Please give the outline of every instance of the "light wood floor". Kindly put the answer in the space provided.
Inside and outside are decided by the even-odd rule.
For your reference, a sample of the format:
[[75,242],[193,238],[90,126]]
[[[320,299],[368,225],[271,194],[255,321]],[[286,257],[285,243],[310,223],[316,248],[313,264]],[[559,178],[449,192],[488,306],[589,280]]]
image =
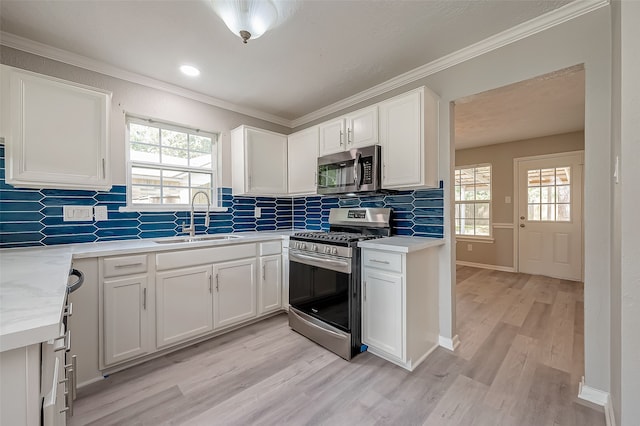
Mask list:
[[347,362],[290,330],[284,314],[113,375],[105,380],[80,390],[71,424],[122,425],[163,424],[216,425],[324,424],[329,425],[533,425],[537,426],[554,425],[588,426],[605,424],[604,413],[576,402],[577,385],[583,372],[583,284],[543,277],[458,267],[457,318],[461,345],[455,353],[439,348],[411,374],[366,352]]

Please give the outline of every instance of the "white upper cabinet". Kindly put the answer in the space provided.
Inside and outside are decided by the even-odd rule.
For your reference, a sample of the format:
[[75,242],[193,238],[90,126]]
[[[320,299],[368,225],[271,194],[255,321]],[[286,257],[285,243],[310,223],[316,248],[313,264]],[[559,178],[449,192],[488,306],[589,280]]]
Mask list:
[[378,133],[378,105],[359,110],[349,114],[346,119],[347,127],[347,138],[346,145],[347,149],[368,146],[377,144],[379,140]]
[[438,187],[438,97],[427,88],[423,87],[390,99],[379,104],[380,124],[380,143],[382,147],[383,165],[382,188],[392,189],[428,187]]
[[321,156],[348,150],[352,148],[366,146],[374,145],[378,143],[378,106],[374,105],[351,113],[336,119],[323,123],[319,125],[320,135],[320,146],[319,155]]
[[288,136],[288,194],[315,194],[317,190],[317,158],[319,154],[319,129],[317,125]]
[[82,85],[2,65],[0,71],[2,78],[2,130],[7,148],[6,182],[16,187],[41,188],[108,190],[111,184],[108,155],[108,132],[111,94]]
[[234,195],[280,195],[287,194],[287,136],[281,134],[243,125],[231,131],[232,173],[232,189]]

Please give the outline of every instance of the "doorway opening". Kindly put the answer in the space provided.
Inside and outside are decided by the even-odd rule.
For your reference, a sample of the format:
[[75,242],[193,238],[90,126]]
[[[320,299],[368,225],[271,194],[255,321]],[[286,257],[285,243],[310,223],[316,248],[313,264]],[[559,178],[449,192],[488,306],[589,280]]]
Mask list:
[[510,392],[527,392],[526,387],[553,369],[576,394],[579,381],[584,372],[584,307],[583,296],[584,230],[582,218],[585,105],[585,70],[581,64],[525,81],[455,100],[453,110],[455,140],[453,198],[456,270],[456,331],[461,341],[456,353],[472,365],[483,365],[483,373],[477,379],[489,385],[495,383],[518,387],[496,394],[494,408],[507,407],[514,402]]

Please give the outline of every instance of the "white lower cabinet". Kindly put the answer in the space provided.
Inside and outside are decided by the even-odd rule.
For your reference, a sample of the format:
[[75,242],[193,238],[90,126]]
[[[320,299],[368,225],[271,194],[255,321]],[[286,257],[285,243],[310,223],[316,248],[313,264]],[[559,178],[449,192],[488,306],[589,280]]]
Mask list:
[[262,314],[278,310],[282,308],[282,255],[273,255],[271,256],[265,256],[260,258],[259,272],[260,276],[259,280],[258,297],[259,301],[258,308],[258,313]]
[[154,302],[149,300],[148,276],[144,275],[110,279],[103,281],[104,303],[103,319],[104,353],[104,365],[110,365],[136,357],[147,353],[153,349],[149,337],[149,304]]
[[214,329],[222,328],[255,317],[257,314],[255,270],[256,264],[256,259],[247,259],[214,264],[215,288],[214,305]]
[[363,248],[362,256],[362,342],[368,346],[368,351],[411,371],[418,365],[438,346],[439,336],[438,301],[438,254],[435,247],[406,253],[401,253],[377,249]]
[[212,268],[209,266],[192,267],[156,273],[156,322],[157,344],[159,348],[171,345],[204,334],[213,330],[212,279]]
[[385,273],[372,269],[365,269],[363,276],[362,338],[363,342],[371,347],[378,348],[400,359],[403,357],[403,342],[402,305],[403,275]]

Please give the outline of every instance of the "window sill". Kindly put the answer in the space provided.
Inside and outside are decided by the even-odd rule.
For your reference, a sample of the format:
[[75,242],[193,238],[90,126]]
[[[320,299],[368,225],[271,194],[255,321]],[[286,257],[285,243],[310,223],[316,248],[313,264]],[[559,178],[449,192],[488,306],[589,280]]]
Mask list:
[[[187,211],[191,211],[191,206],[176,205],[174,206],[155,206],[135,207],[131,206],[121,207],[117,210],[120,212],[166,212]],[[210,207],[209,210],[210,213],[227,212],[229,208],[223,207]],[[196,206],[193,211],[199,212],[206,213],[207,208],[202,206]]]
[[495,239],[492,237],[484,237],[464,236],[456,236],[456,242],[472,242],[483,243],[487,243],[491,244],[495,242]]

